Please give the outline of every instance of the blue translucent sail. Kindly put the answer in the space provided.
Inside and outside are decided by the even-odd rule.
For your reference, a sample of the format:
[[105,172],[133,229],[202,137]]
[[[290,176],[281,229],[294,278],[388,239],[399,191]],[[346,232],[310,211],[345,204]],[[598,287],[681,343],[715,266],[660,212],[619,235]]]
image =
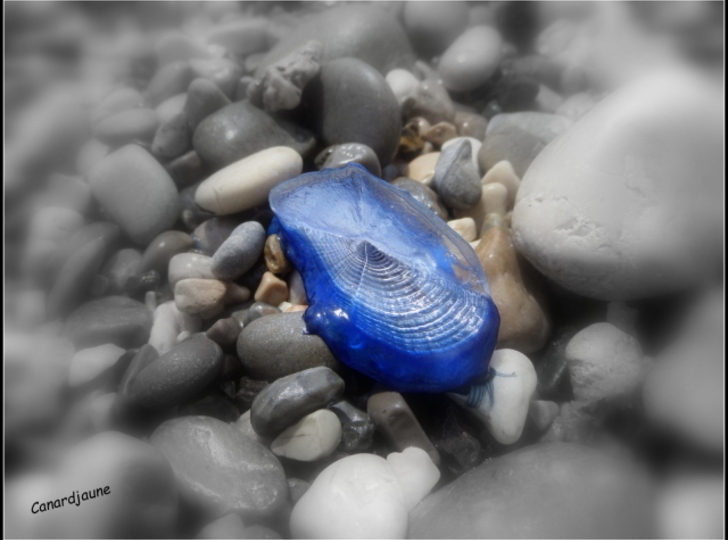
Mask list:
[[268,199],[276,216],[271,231],[279,234],[286,254],[303,277],[309,304],[304,316],[308,331],[321,337],[340,361],[398,391],[405,392],[444,392],[476,382],[487,374],[489,360],[495,346],[499,324],[499,316],[491,297],[484,272],[471,246],[443,221],[406,192],[378,179],[356,163],[340,168],[305,174],[274,187]]

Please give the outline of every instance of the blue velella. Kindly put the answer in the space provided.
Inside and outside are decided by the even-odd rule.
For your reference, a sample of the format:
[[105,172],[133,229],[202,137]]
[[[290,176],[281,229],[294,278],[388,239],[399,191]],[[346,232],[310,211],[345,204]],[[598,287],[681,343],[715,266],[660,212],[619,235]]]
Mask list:
[[444,392],[483,382],[488,372],[488,363],[495,346],[500,319],[491,297],[484,272],[471,246],[444,222],[405,191],[393,186],[374,176],[358,164],[350,164],[344,167],[305,174],[276,186],[270,193],[270,205],[276,216],[271,230],[280,235],[284,250],[303,278],[309,302],[304,318],[308,331],[321,337],[340,361],[398,391],[405,392]]

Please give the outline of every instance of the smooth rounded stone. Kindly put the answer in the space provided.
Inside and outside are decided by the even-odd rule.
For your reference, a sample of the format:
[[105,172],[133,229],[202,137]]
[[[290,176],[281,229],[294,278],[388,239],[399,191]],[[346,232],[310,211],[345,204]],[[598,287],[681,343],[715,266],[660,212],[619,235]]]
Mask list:
[[190,60],[189,64],[192,72],[193,78],[204,78],[210,80],[215,83],[228,98],[232,98],[234,94],[238,81],[242,75],[242,71],[235,62],[224,58],[215,58],[213,59],[196,59]]
[[170,121],[173,117],[181,112],[184,112],[184,109],[187,98],[186,92],[182,92],[166,99],[155,108],[156,112],[160,122],[163,123]]
[[133,142],[142,142],[147,143],[152,141],[159,126],[159,119],[154,109],[139,108],[128,111],[124,111],[108,117],[96,124],[93,131],[95,137],[104,144],[114,147],[118,147]]
[[519,112],[507,114],[498,114],[490,120],[484,141],[478,156],[481,170],[487,172],[499,162],[505,160],[511,163],[517,176],[522,178],[534,160],[546,146],[559,135],[566,133],[572,127],[572,122],[566,118],[545,113],[531,112]]
[[147,151],[136,145],[128,145],[105,157],[89,174],[89,183],[94,195],[111,219],[119,225],[124,232],[134,243],[146,245],[160,233],[171,228],[177,219],[179,208],[177,188],[165,170]]
[[369,146],[359,143],[346,143],[329,147],[323,150],[315,159],[315,164],[319,170],[327,168],[339,168],[344,166],[349,163],[359,163],[377,177],[381,177],[381,167],[376,154]]
[[261,302],[273,305],[278,305],[284,302],[288,299],[288,290],[287,283],[270,272],[265,272],[255,293],[254,298],[256,302]]
[[[473,138],[481,142],[484,140],[488,122],[486,118],[480,115],[468,112],[460,111],[456,111],[453,123],[456,126],[459,136]],[[478,155],[476,151],[474,155]]]
[[262,253],[265,242],[265,229],[258,221],[248,221],[236,227],[215,252],[210,263],[210,269],[213,275],[219,279],[232,280],[244,274],[253,267]]
[[341,396],[344,389],[344,381],[328,367],[314,367],[278,379],[268,386],[262,389],[253,402],[251,408],[251,423],[256,432],[262,435],[275,435],[291,425],[307,414],[323,407]]
[[118,295],[124,293],[126,283],[129,277],[137,271],[142,255],[138,250],[131,248],[126,248],[116,252],[106,263],[101,270],[101,274],[108,279],[107,293],[113,295]]
[[[293,538],[403,538],[407,537],[408,515],[412,501],[424,497],[439,479],[439,472],[430,461],[429,467],[422,459],[428,459],[426,453],[416,448],[411,448],[399,455],[404,459],[387,459],[371,454],[357,454],[340,459],[322,471],[294,507],[290,520],[290,527]],[[416,461],[419,465],[408,467],[406,461]],[[399,481],[404,480],[404,487]]]
[[445,151],[444,150],[451,146],[459,144],[464,140],[470,144],[471,150],[471,160],[473,164],[475,171],[479,173],[479,165],[477,157],[481,147],[482,147],[482,141],[472,137],[455,137],[445,141],[442,145],[441,150]]
[[271,452],[230,425],[214,418],[199,416],[192,416],[169,420],[160,425],[151,436],[151,443],[162,451],[170,462],[184,497],[205,510],[212,516],[221,516],[233,511],[244,519],[256,520],[275,517],[285,505],[288,490],[284,472],[279,462]]
[[705,473],[684,473],[675,475],[664,482],[660,487],[656,505],[657,538],[719,538],[723,536],[724,510],[721,502],[724,494],[722,475]]
[[206,337],[217,343],[222,347],[228,347],[235,344],[242,329],[242,324],[236,319],[232,317],[219,319],[205,333]]
[[457,131],[454,125],[448,122],[439,122],[426,130],[422,135],[423,139],[436,147],[443,146],[445,142],[446,142],[457,137]]
[[25,273],[37,278],[37,280],[43,282],[56,276],[51,276],[52,272],[47,263],[54,258],[60,257],[61,244],[68,239],[83,226],[84,220],[83,216],[74,210],[51,206],[38,209],[33,215],[27,234],[27,241],[22,253],[21,267]]
[[230,100],[215,83],[208,79],[202,78],[197,78],[191,82],[187,91],[187,98],[184,107],[184,112],[190,129],[192,133],[203,119],[220,109],[231,104]]
[[296,125],[268,114],[245,100],[224,107],[211,114],[201,121],[193,134],[193,146],[205,164],[216,172],[247,157],[272,147],[286,146],[303,156],[313,149],[315,142],[312,134]]
[[505,227],[492,227],[485,231],[475,251],[488,279],[491,294],[498,310],[500,317],[497,346],[503,348],[515,349],[524,353],[532,353],[542,349],[552,332],[550,317],[545,307],[544,295],[537,281],[538,276],[534,276],[519,258],[512,242],[510,233]]
[[253,428],[250,419],[251,411],[249,410],[244,413],[232,424],[245,435],[258,442],[264,446],[269,447],[271,442],[270,438],[259,435]]
[[567,97],[559,106],[554,113],[568,118],[575,122],[585,115],[588,112],[597,104],[598,100],[596,97],[584,92],[581,92]]
[[[306,333],[302,313],[280,313],[277,309],[274,313],[257,318],[247,322],[239,336],[237,344],[237,351],[243,365],[250,375],[258,379],[272,381],[316,367],[322,366],[338,370],[339,364],[322,339],[315,335]],[[249,316],[256,311],[256,305],[265,308],[265,304],[257,303],[249,309]]]
[[372,66],[355,58],[340,58],[328,62],[322,65],[319,75],[306,86],[302,98],[302,106],[307,117],[307,123],[325,145],[336,145],[346,143],[359,143],[369,146],[376,154],[380,165],[386,166],[392,161],[398,148],[401,129],[399,106],[396,98],[383,76]]
[[403,118],[408,119],[415,117],[423,117],[431,124],[436,124],[443,121],[452,123],[455,117],[455,110],[454,105],[447,91],[439,81],[426,79],[420,82],[417,86],[413,94],[405,99],[401,104],[401,112]]
[[566,348],[565,355],[568,365],[573,390],[577,400],[593,403],[600,400],[630,393],[642,380],[647,366],[639,343],[634,337],[627,334],[608,323],[595,323],[577,333],[569,342]]
[[391,184],[407,191],[419,202],[434,212],[441,219],[446,220],[448,216],[446,209],[441,205],[435,192],[430,188],[421,182],[405,177],[398,177]]
[[492,384],[492,393],[486,393],[481,404],[476,408],[468,408],[466,404],[466,398],[457,394],[447,394],[482,422],[497,441],[502,444],[507,445],[512,444],[518,441],[524,428],[529,409],[529,403],[536,390],[537,378],[533,364],[524,354],[512,349],[500,349],[495,351],[490,361],[490,368],[496,371]]
[[415,1],[405,3],[402,15],[405,29],[415,49],[425,57],[431,57],[441,53],[468,27],[468,2],[429,2]]
[[274,274],[287,274],[292,270],[292,266],[285,253],[281,244],[280,237],[276,234],[268,236],[265,242],[264,249],[264,253],[265,263],[268,271]]
[[722,374],[724,367],[722,352],[723,290],[709,290],[692,308],[686,323],[677,335],[674,342],[661,352],[646,379],[642,393],[646,417],[654,424],[702,448],[718,453],[723,450],[724,420],[724,410],[722,404],[724,384]]
[[82,145],[79,149],[75,161],[75,168],[76,172],[84,177],[88,175],[89,171],[108,154],[110,150],[108,146],[102,143],[96,139],[92,138]]
[[396,18],[376,5],[349,5],[345,4],[313,14],[295,25],[294,29],[276,44],[262,60],[256,76],[269,66],[311,40],[318,40],[324,45],[322,58],[323,62],[345,57],[353,57],[367,63],[383,74],[395,68],[410,68],[414,60],[410,45],[406,35]]
[[527,538],[536,537],[551,538],[620,537],[641,538],[653,537],[651,513],[652,496],[647,481],[641,471],[587,446],[564,443],[536,444],[490,460],[427,497],[410,515],[410,538]]
[[536,96],[535,101],[536,109],[542,112],[551,113],[555,113],[564,101],[564,98],[559,94],[555,92],[548,87],[540,83],[538,93]]
[[47,311],[50,318],[63,317],[88,295],[91,283],[100,270],[106,251],[106,247],[102,239],[97,239],[72,253],[60,269],[47,298]]
[[439,453],[427,436],[411,409],[399,392],[380,392],[370,396],[367,402],[367,412],[375,426],[387,441],[391,445],[399,451],[402,451],[409,447],[415,447],[421,449],[427,453],[434,464],[439,466],[440,462]]
[[175,304],[180,311],[191,314],[199,314],[207,312],[221,304],[227,291],[227,285],[222,281],[211,279],[196,279],[183,279],[177,282],[174,289]]
[[322,409],[305,416],[297,422],[280,433],[271,443],[271,450],[275,455],[298,461],[310,462],[319,460],[331,454],[338,446],[342,436],[342,429],[341,424],[336,414],[326,409]]
[[125,350],[113,344],[105,344],[94,347],[78,350],[74,356],[70,368],[68,381],[70,387],[79,387],[88,383],[98,378],[112,368],[125,353]]
[[188,61],[192,59],[201,58],[203,59],[212,57],[210,51],[206,48],[204,43],[189,36],[179,31],[168,31],[157,42],[155,48],[156,57],[160,66],[175,62]]
[[150,333],[148,343],[154,347],[161,355],[175,347],[179,341],[179,337],[182,333],[192,334],[200,330],[201,325],[201,321],[198,316],[182,312],[177,308],[174,301],[169,301],[161,304],[154,309],[153,324]]
[[217,279],[211,270],[212,258],[198,253],[180,253],[175,255],[169,260],[168,273],[168,282],[173,289],[179,281],[185,279],[208,279],[212,280]]
[[147,100],[151,105],[156,106],[171,97],[186,92],[187,88],[194,77],[189,62],[185,61],[179,61],[164,65],[157,71],[150,81],[145,92]]
[[[97,241],[103,246],[103,257],[117,247],[121,237],[121,231],[118,225],[112,223],[100,221],[85,225],[78,230],[66,241],[65,241],[55,253],[53,260],[49,264],[49,272],[58,274],[65,264],[80,250]],[[90,274],[89,280],[94,277]]]
[[501,61],[503,41],[499,31],[491,26],[479,25],[470,28],[457,38],[442,55],[438,64],[438,70],[441,76],[445,87],[449,90],[459,92],[468,92],[474,90],[483,85],[488,81],[497,69]]
[[239,539],[245,537],[245,526],[241,517],[235,513],[229,513],[220,518],[209,523],[197,534],[196,538],[201,540],[206,539],[212,540],[217,539]]
[[161,410],[183,403],[201,392],[217,377],[222,367],[223,352],[218,345],[202,335],[198,335],[181,343],[162,355],[138,374],[131,387],[131,394],[136,402],[151,409]]
[[509,161],[504,160],[491,167],[481,180],[483,186],[493,183],[499,183],[506,187],[508,195],[506,209],[513,209],[517,193],[520,186],[520,179],[516,174],[512,166]]
[[220,45],[224,47],[229,51],[240,57],[244,57],[267,50],[269,46],[269,20],[264,18],[243,18],[216,25],[210,30],[206,37],[208,43]]
[[405,173],[406,177],[428,185],[434,176],[437,164],[441,155],[441,152],[428,152],[430,153],[425,153],[412,160],[407,166]]
[[163,455],[148,443],[115,431],[107,431],[90,437],[69,450],[55,477],[55,498],[69,495],[72,488],[81,492],[109,486],[108,494],[96,495],[95,500],[82,503],[66,513],[61,510],[51,535],[66,538],[137,538],[141,537],[160,538],[173,535],[178,515],[178,491],[172,469]]
[[528,418],[531,420],[538,430],[542,432],[547,430],[553,423],[559,413],[559,405],[552,401],[534,400],[529,403]]
[[403,69],[394,69],[386,74],[385,80],[389,85],[399,104],[401,106],[406,99],[414,94],[420,81],[410,71]]
[[[177,410],[177,417],[196,416],[211,417],[227,423],[233,422],[238,418],[240,411],[237,405],[231,398],[232,390],[224,393],[221,389],[210,387],[197,397],[181,406]],[[222,375],[218,375],[219,381]]]
[[[524,178],[513,215],[514,237],[521,252],[544,274],[567,289],[587,297],[609,300],[628,300],[677,290],[701,280],[720,265],[718,254],[721,246],[719,195],[720,128],[715,120],[715,111],[722,107],[712,86],[693,74],[673,72],[648,76],[617,91],[603,100],[588,113],[562,138],[540,156],[534,171]],[[578,164],[563,166],[564,160],[573,155],[585,156]],[[584,136],[600,143],[588,152],[584,147]],[[537,199],[540,213],[537,217],[528,207]],[[649,135],[657,132],[669,134],[658,140]],[[571,182],[577,177],[584,179],[576,186]]]
[[124,406],[129,400],[133,383],[139,373],[153,362],[159,358],[159,353],[152,345],[146,344],[139,348],[138,352],[134,356],[125,371],[118,386],[117,393],[121,406]]
[[141,93],[136,89],[129,87],[121,87],[113,90],[96,105],[91,114],[91,121],[95,123],[121,112],[127,111],[144,107],[145,101]]
[[35,502],[53,500],[54,479],[51,473],[37,471],[10,475],[6,482],[5,535],[9,538],[42,538],[49,537],[55,525],[54,521],[55,517],[53,513],[43,513],[33,514],[27,508],[32,508]]
[[190,235],[181,231],[174,230],[170,230],[161,233],[151,241],[145,250],[136,272],[141,275],[152,270],[157,271],[163,279],[166,278],[169,264],[172,257],[178,254],[186,252],[194,246],[194,241]]
[[432,187],[437,191],[445,206],[452,208],[465,209],[476,205],[481,197],[481,188],[479,174],[472,161],[472,147],[467,140],[462,140],[448,148],[443,149],[437,162],[432,180]]
[[[204,221],[192,231],[192,236],[195,242],[195,246],[207,255],[212,256],[229,237],[232,233],[241,223],[241,219],[237,216],[225,216],[221,217],[212,217]],[[207,212],[203,210],[207,214],[212,215]]]
[[468,242],[473,242],[477,237],[475,222],[472,218],[467,217],[454,220],[448,221],[448,225]]
[[163,165],[179,189],[183,191],[186,188],[202,180],[206,173],[205,168],[199,156],[195,150],[191,150]]
[[169,120],[161,124],[156,131],[152,142],[151,151],[156,156],[165,159],[173,159],[183,154],[189,149],[191,140],[191,134],[186,115],[183,111],[177,113]]
[[48,206],[60,207],[75,211],[84,216],[88,212],[91,202],[91,193],[90,188],[86,182],[79,176],[73,176],[64,174],[54,173],[49,176],[48,182],[47,195]]
[[341,447],[344,451],[354,453],[367,450],[371,447],[375,428],[374,424],[368,414],[360,410],[344,399],[332,404],[327,407],[338,416],[342,426],[342,434]]

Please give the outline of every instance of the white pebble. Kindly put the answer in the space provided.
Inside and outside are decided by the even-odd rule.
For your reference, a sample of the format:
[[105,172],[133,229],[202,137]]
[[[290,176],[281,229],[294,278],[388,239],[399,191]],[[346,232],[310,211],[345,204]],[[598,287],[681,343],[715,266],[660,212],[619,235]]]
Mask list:
[[305,416],[300,420],[280,433],[272,442],[271,449],[275,455],[299,461],[309,462],[318,460],[331,454],[336,448],[341,440],[342,432],[341,424],[335,413],[326,409],[322,409]]

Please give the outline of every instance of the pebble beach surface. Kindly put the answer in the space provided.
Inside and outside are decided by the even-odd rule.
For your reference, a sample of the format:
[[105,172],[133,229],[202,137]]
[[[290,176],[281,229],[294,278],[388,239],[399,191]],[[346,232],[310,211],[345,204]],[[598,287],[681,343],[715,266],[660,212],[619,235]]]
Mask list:
[[[5,370],[6,537],[29,538],[714,538],[723,536],[724,383],[723,338],[723,29],[720,3],[494,2],[9,2],[6,8]],[[428,260],[455,261],[449,273],[421,272]],[[405,294],[390,293],[401,276],[410,276]],[[435,358],[447,370],[412,366]],[[437,315],[421,321],[424,297]],[[339,257],[350,241],[359,242],[346,261]],[[340,227],[314,231],[314,222]],[[327,332],[326,316],[341,323]],[[439,303],[426,295],[444,289]]]

